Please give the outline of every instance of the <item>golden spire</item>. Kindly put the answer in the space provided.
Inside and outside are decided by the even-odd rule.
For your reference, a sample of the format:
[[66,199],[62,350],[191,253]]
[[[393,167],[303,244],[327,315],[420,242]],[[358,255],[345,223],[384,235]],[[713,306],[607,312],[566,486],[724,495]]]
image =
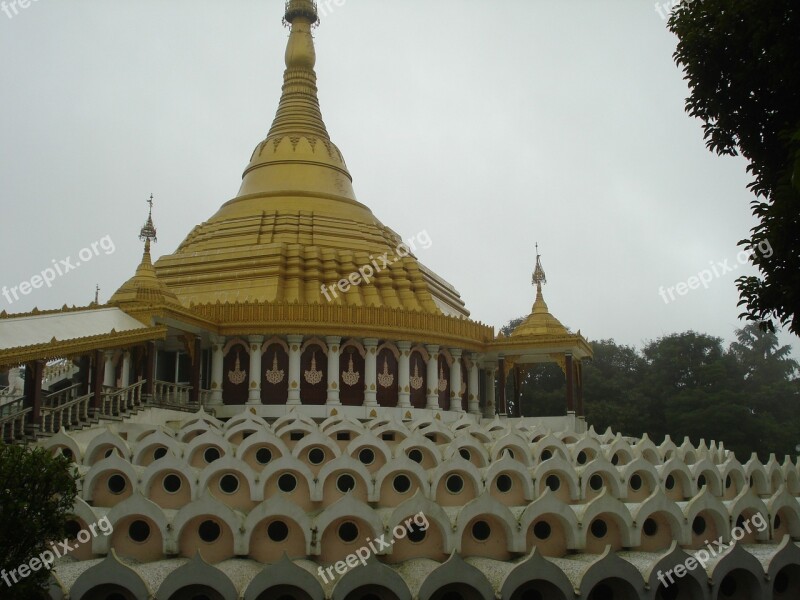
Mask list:
[[532,275],[532,284],[537,287],[537,292],[541,294],[541,285],[547,283],[546,279],[546,275],[542,266],[541,261],[541,257],[538,251],[538,241],[536,244],[536,264],[535,269]]
[[283,20],[291,29],[285,55],[286,67],[281,99],[275,119],[267,137],[272,138],[288,134],[307,134],[331,141],[322,118],[317,93],[317,78],[315,70],[316,56],[311,29],[318,21],[316,3],[309,0],[292,0],[286,3],[286,12]]
[[318,97],[317,76],[315,71],[316,55],[311,29],[319,22],[316,3],[310,0],[289,0],[283,20],[291,29],[285,52],[285,69],[282,93],[277,112],[266,139],[257,146],[245,171],[238,198],[256,195],[267,196],[288,191],[302,192],[355,201],[351,177],[340,151],[332,142],[322,118]]
[[134,276],[121,286],[109,300],[111,304],[123,305],[131,303],[147,304],[152,306],[164,304],[181,305],[180,301],[177,297],[158,277],[152,262],[150,253],[151,241],[157,241],[157,232],[152,219],[153,197],[152,193],[147,201],[149,206],[148,217],[146,222],[140,231],[139,239],[144,242],[143,256]]
[[146,242],[146,252],[149,252],[150,240],[157,241],[157,232],[152,219],[153,195],[152,192],[147,202],[149,206],[149,211],[147,221],[141,229],[139,239]]
[[533,305],[531,314],[511,333],[511,337],[525,337],[547,335],[567,335],[568,331],[549,311],[548,307],[543,298],[542,285],[547,283],[545,272],[542,265],[537,242],[536,247],[536,264],[532,276],[532,285],[536,286],[537,292],[535,301]]

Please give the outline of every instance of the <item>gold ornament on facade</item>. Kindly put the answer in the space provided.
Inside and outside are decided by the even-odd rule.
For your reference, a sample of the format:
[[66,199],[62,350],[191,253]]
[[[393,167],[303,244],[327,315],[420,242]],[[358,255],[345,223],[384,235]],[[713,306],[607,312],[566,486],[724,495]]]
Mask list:
[[285,373],[283,369],[278,369],[277,352],[275,352],[273,359],[272,368],[266,371],[266,377],[267,381],[271,384],[276,385],[284,380]]
[[317,369],[316,364],[316,352],[312,353],[311,370],[305,370],[304,377],[307,383],[311,385],[315,385],[319,384],[322,380],[323,376],[323,372]]
[[412,377],[410,377],[410,385],[413,390],[418,390],[422,388],[423,384],[423,378],[419,374],[419,368],[418,362],[415,361],[414,368],[414,373]]
[[349,386],[353,386],[357,384],[360,378],[360,373],[354,370],[354,366],[352,352],[350,352],[349,357],[348,370],[342,372],[341,377],[342,381]]
[[239,385],[243,383],[246,379],[247,375],[246,371],[241,369],[240,359],[240,355],[238,351],[237,351],[235,363],[235,368],[228,373],[228,378],[230,382],[234,385]]
[[394,378],[393,374],[389,373],[388,366],[388,358],[385,358],[384,362],[383,371],[379,373],[377,377],[379,385],[384,388],[389,388],[393,385]]
[[446,390],[447,386],[447,381],[444,377],[444,375],[443,366],[440,366],[439,374],[438,389],[441,392]]

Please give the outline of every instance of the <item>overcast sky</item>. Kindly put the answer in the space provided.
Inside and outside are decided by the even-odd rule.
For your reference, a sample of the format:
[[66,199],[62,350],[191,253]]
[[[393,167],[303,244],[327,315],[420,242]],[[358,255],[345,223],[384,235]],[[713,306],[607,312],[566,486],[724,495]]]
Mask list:
[[[744,160],[714,156],[704,146],[701,124],[684,114],[685,84],[671,57],[676,43],[652,2],[641,0],[435,0],[350,0],[322,3],[323,21],[315,33],[321,106],[329,132],[348,162],[357,196],[383,222],[407,238],[425,230],[434,243],[416,256],[459,289],[474,319],[496,327],[529,312],[535,294],[530,282],[537,240],[549,281],[544,294],[553,315],[591,339],[611,338],[638,347],[665,334],[693,329],[731,340],[739,322],[735,278],[752,270],[739,264],[737,244],[753,226]],[[173,251],[194,225],[212,216],[221,204],[235,196],[253,147],[265,137],[279,100],[288,31],[281,26],[281,0],[116,0],[35,0],[11,18],[0,11],[0,55],[3,59],[0,93],[0,187],[3,205],[1,286],[15,286],[65,258],[105,238],[97,254],[51,284],[11,303],[0,295],[0,310],[15,312],[89,302],[98,283],[103,302],[133,273],[142,255],[137,233],[146,217],[146,197],[155,193],[156,257]],[[707,288],[668,291],[709,268]],[[796,338],[783,334],[782,341],[800,347]]]

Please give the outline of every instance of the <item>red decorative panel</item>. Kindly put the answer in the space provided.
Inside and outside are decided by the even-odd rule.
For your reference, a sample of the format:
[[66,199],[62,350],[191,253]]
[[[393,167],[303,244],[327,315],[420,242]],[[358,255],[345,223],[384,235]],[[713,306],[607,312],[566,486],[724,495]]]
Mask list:
[[425,408],[427,403],[426,393],[427,387],[427,365],[422,354],[418,351],[411,352],[410,361],[410,401],[413,407],[418,408]]
[[378,355],[377,360],[377,400],[379,405],[383,407],[395,407],[398,403],[399,380],[398,373],[398,363],[392,351],[385,347]]
[[249,368],[249,354],[244,346],[239,343],[231,347],[224,360],[223,377],[223,402],[228,405],[241,405],[246,403],[248,398]]
[[311,344],[306,348],[301,357],[300,389],[301,403],[308,405],[325,405],[327,397],[327,356],[320,346],[316,344]]
[[[365,360],[354,346],[349,346],[340,354],[340,371],[339,375],[340,387],[340,400],[343,405],[350,406],[363,406],[365,397]],[[352,384],[348,384],[348,379]]]
[[439,405],[442,410],[449,410],[450,402],[450,368],[444,355],[440,353],[439,355],[436,386],[439,396]]
[[261,398],[262,404],[271,405],[283,405],[287,403],[288,399],[289,367],[289,355],[279,343],[269,345],[262,357]]

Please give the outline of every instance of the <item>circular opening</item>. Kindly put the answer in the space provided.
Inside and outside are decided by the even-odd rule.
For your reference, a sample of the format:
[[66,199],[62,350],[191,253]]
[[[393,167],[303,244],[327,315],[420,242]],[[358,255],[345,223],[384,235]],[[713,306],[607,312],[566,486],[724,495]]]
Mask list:
[[206,520],[201,523],[198,529],[199,536],[203,542],[212,543],[216,541],[221,536],[221,527],[216,521],[210,520]]
[[534,525],[534,534],[537,538],[541,540],[545,540],[549,538],[552,530],[550,524],[545,521],[540,521]]
[[587,461],[587,456],[585,452],[581,450],[577,456],[577,463],[581,465],[585,464]]
[[107,484],[109,491],[114,494],[118,495],[124,492],[126,487],[126,480],[122,475],[116,474],[110,477]]
[[469,450],[465,448],[460,448],[459,451],[460,456],[465,460],[470,461],[471,459],[471,454]]
[[111,457],[115,452],[117,448],[111,447],[104,453],[104,457],[107,458]]
[[723,580],[720,586],[720,591],[722,595],[727,597],[731,597],[735,595],[738,587],[735,579],[732,574],[728,574]]
[[409,477],[403,474],[400,474],[395,477],[393,481],[393,487],[397,492],[402,494],[408,492],[411,486],[411,482]]
[[264,465],[268,464],[272,459],[272,453],[269,448],[263,447],[257,450],[256,455],[256,460],[259,464]]
[[363,448],[359,453],[359,460],[365,465],[370,465],[374,463],[375,459],[375,453],[372,449],[368,448]]
[[71,519],[65,525],[65,533],[68,540],[76,539],[78,535],[82,529],[82,527],[78,521]]
[[279,477],[278,482],[278,486],[281,491],[285,493],[289,493],[295,490],[297,486],[297,480],[294,475],[289,473],[285,473]]
[[288,526],[282,521],[273,521],[268,525],[267,530],[268,537],[274,542],[282,542],[288,538],[289,532]]
[[733,484],[731,476],[727,476],[726,479],[726,488],[730,488],[732,485]]
[[555,475],[549,475],[546,479],[546,486],[551,490],[555,492],[560,488],[561,484],[559,477]]
[[618,465],[620,461],[619,457],[617,453],[615,453],[612,457],[611,461],[612,465]]
[[353,476],[349,474],[342,474],[337,478],[336,482],[336,486],[338,490],[342,493],[346,493],[352,490],[356,487],[356,482]]
[[408,458],[413,461],[420,464],[423,460],[423,455],[420,450],[415,448],[416,449],[411,449],[408,453]]
[[702,516],[698,516],[693,520],[692,527],[693,532],[697,535],[701,535],[705,532],[706,528],[706,521]]
[[509,458],[513,459],[515,458],[515,454],[513,450],[510,448],[505,448],[503,451],[507,454]]
[[780,594],[784,593],[788,590],[789,584],[789,577],[785,572],[780,571],[775,578],[774,587],[774,591]]
[[220,479],[219,486],[222,492],[226,494],[234,494],[239,488],[240,483],[238,478],[232,474],[226,474]]
[[71,461],[73,458],[73,452],[68,448],[62,448],[61,451],[62,457],[63,455],[66,459]]
[[604,538],[607,534],[608,530],[607,524],[601,519],[597,519],[592,522],[590,529],[593,536],[600,539]]
[[643,531],[646,536],[654,536],[658,530],[658,526],[656,520],[649,518],[644,521],[643,527]]
[[408,530],[407,536],[409,540],[413,543],[420,543],[425,540],[426,534],[426,530],[423,529],[415,523],[412,523]]
[[778,529],[781,527],[781,523],[782,523],[780,515],[779,514],[775,516],[774,523],[774,529]]
[[642,488],[642,479],[638,474],[634,474],[630,480],[630,485],[632,490],[637,491]]
[[308,453],[308,458],[310,463],[314,465],[318,465],[322,463],[325,459],[325,452],[320,448],[312,448]]
[[164,457],[167,453],[167,448],[162,446],[161,446],[154,449],[153,454],[154,460],[158,460]]
[[675,487],[675,481],[674,476],[670,475],[666,478],[665,485],[666,489],[671,490]]
[[600,490],[603,486],[603,480],[602,476],[596,474],[591,476],[589,483],[591,488],[595,491]]
[[340,540],[346,543],[351,543],[357,539],[359,532],[358,528],[356,524],[348,521],[340,525],[338,529],[338,536]]
[[744,516],[740,514],[737,518],[736,521],[736,528],[738,528],[744,530],[745,521]]
[[490,537],[491,533],[491,527],[486,521],[480,520],[473,524],[471,532],[474,539],[481,542],[486,541]]
[[697,482],[698,488],[700,488],[706,485],[706,478],[702,473],[698,478]]
[[182,482],[180,476],[173,474],[169,474],[164,477],[162,484],[165,491],[171,494],[177,493],[182,487]]
[[512,489],[513,485],[513,480],[509,475],[505,474],[501,474],[496,481],[496,486],[499,492],[506,493]]
[[549,449],[545,449],[541,454],[541,461],[545,461],[550,459],[551,457],[552,459],[552,453]]
[[221,453],[219,449],[213,446],[206,448],[203,454],[204,459],[206,463],[210,464],[217,460],[221,457]]
[[463,488],[464,484],[463,479],[460,475],[452,475],[447,478],[446,483],[446,487],[449,492],[453,494],[457,494],[461,492]]
[[129,527],[128,534],[131,540],[138,543],[143,543],[150,537],[151,529],[148,523],[142,520],[135,520]]

